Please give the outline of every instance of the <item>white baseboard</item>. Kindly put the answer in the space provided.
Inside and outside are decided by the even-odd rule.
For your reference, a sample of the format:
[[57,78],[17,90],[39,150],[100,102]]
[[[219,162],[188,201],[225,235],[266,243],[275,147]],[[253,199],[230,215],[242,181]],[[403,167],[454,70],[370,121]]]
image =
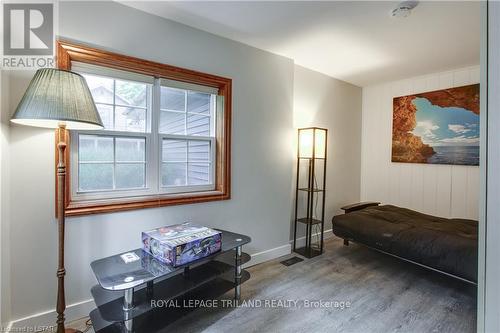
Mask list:
[[[7,331],[14,329],[11,328],[18,328],[42,326],[50,326],[55,324],[57,314],[55,310],[54,309],[11,321],[7,327]],[[257,253],[251,255],[251,260],[243,266],[245,267],[249,267],[287,255],[291,253],[293,240],[289,243],[281,246]],[[96,307],[92,299],[68,305],[65,312],[66,322],[68,322],[85,317]],[[297,247],[305,246],[305,237],[301,237],[297,239]],[[333,236],[331,229],[324,231],[324,240]]]
[[[252,266],[284,256],[290,254],[292,251],[293,240],[290,240],[289,244],[288,244],[251,255],[251,261],[243,266],[244,268]],[[327,239],[333,237],[332,229],[327,229],[329,230],[324,230],[323,234],[324,239]],[[305,246],[305,236],[297,238],[296,246],[301,247]],[[315,237],[319,234],[314,232],[313,237]]]
[[248,263],[243,265],[244,268],[252,266],[271,260],[275,259],[282,256],[287,255],[291,253],[291,244],[285,244],[285,245],[257,253],[251,255],[251,259]]
[[[15,332],[15,328],[30,328],[44,326],[50,326],[55,325],[57,314],[55,310],[51,310],[39,313],[29,316],[15,320],[11,321],[7,327],[7,332],[11,331]],[[65,312],[66,323],[88,316],[91,311],[96,307],[93,300],[91,299],[68,305]],[[26,330],[27,332],[30,330]]]

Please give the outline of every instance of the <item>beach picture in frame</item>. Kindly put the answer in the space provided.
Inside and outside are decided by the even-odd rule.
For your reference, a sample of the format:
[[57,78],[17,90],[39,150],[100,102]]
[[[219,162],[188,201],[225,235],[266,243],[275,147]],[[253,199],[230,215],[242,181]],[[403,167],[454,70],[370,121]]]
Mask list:
[[392,158],[392,162],[437,164],[466,165],[479,165],[479,84],[465,86],[415,94],[406,96],[394,97],[393,102]]

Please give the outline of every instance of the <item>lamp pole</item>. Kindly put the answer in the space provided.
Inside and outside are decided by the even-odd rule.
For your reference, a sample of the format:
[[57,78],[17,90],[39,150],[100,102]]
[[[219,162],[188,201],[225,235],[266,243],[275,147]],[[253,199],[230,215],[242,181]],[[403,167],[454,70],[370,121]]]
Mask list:
[[[64,323],[65,319],[64,312],[66,308],[65,299],[65,294],[64,279],[66,273],[64,263],[65,222],[65,193],[66,171],[65,156],[66,144],[65,140],[66,132],[66,125],[62,123],[59,123],[58,131],[59,141],[57,146],[58,150],[58,163],[57,168],[58,190],[57,206],[58,228],[58,263],[57,276],[58,280],[57,299],[56,312],[57,310],[57,333],[62,333],[66,332]],[[74,330],[67,330],[70,332],[74,332]]]

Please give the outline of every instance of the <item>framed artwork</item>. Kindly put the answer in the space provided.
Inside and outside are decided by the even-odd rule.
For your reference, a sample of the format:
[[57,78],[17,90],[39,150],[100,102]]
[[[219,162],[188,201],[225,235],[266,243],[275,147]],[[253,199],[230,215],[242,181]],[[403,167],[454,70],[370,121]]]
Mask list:
[[479,84],[465,86],[434,91],[393,98],[392,158],[392,162],[438,164],[467,165],[479,165],[479,97],[480,93]]

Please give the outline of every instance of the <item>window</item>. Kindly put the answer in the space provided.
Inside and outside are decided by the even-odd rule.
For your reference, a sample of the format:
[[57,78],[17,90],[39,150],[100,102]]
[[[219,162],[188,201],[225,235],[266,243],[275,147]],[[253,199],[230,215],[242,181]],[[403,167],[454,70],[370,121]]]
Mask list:
[[168,80],[161,80],[160,97],[160,107],[159,128],[161,152],[161,164],[160,187],[171,191],[204,189],[209,190],[214,189],[214,172],[215,122],[216,92],[210,88],[192,86],[192,90],[175,88],[171,86],[179,86],[179,84]]
[[[231,80],[119,55],[62,42],[58,42],[59,68],[69,69],[84,75],[105,128],[97,131],[71,131],[69,148],[67,152],[69,167],[66,195],[67,199],[66,215],[75,215],[168,205],[229,199],[229,161],[230,105],[225,98],[230,97]],[[91,61],[86,57],[91,53],[94,57],[98,52],[99,56]]]
[[217,100],[217,89],[139,75],[81,63],[72,63],[72,70],[84,75],[105,128],[99,131],[76,131],[72,133],[73,150],[72,167],[75,172],[72,185],[74,199],[94,199],[117,198],[172,193],[208,191],[215,189],[214,176],[215,109]]

